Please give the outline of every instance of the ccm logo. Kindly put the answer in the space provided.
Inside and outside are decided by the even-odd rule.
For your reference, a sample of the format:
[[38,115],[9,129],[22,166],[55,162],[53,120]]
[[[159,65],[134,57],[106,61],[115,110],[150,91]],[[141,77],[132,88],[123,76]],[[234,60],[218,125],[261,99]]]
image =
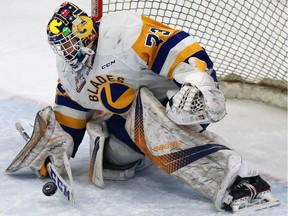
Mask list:
[[182,141],[173,141],[173,142],[166,144],[162,144],[154,147],[153,150],[157,152],[158,151],[169,149],[177,148],[181,146],[180,145],[184,144],[183,143]]
[[58,188],[67,198],[69,201],[71,198],[71,190],[65,183],[65,181],[64,183],[62,178],[58,176],[59,174],[57,176],[56,172],[55,172],[53,167],[51,167],[50,178],[51,176],[51,178],[57,186]]
[[101,68],[104,69],[109,67],[113,64],[116,63],[116,60],[113,60],[103,65],[102,66]]

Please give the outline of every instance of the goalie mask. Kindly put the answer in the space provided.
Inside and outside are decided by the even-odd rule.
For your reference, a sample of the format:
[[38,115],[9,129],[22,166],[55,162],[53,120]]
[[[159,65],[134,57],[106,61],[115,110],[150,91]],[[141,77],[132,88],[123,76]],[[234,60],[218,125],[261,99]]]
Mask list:
[[88,16],[85,12],[73,4],[68,2],[64,2],[55,12],[48,24],[47,29],[48,41],[50,45],[54,52],[63,58],[77,71],[81,69],[87,60],[94,52],[92,48],[93,42],[97,41],[98,35],[96,29],[96,25],[92,18]]

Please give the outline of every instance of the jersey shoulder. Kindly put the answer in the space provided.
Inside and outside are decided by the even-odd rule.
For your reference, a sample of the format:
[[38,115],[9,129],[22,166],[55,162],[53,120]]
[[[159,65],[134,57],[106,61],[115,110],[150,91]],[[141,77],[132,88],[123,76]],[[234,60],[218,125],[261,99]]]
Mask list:
[[136,21],[137,23],[137,20],[141,22],[141,17],[142,15],[138,13],[130,11],[120,11],[116,12],[108,14],[102,18],[100,22],[100,26],[113,25],[127,26],[134,26],[138,24],[134,22]]
[[103,54],[122,53],[130,49],[133,44],[138,38],[142,28],[142,24],[141,15],[133,12],[125,11],[121,11],[123,12],[118,12],[106,15],[100,22],[99,31],[98,47],[97,50],[98,54]]

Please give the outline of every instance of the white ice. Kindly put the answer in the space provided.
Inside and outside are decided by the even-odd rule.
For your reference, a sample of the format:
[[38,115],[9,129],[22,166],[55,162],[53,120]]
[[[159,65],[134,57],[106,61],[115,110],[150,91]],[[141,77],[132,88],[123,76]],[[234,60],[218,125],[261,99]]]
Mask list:
[[[180,216],[199,215],[230,215],[232,212],[217,212],[211,201],[191,189],[186,185],[153,166],[139,173],[132,180],[119,182],[107,181],[103,190],[95,187],[88,181],[89,153],[89,146],[87,136],[80,148],[76,158],[71,160],[76,194],[76,205],[71,207],[62,194],[58,193],[51,197],[45,197],[41,191],[43,185],[47,180],[38,180],[29,168],[23,169],[13,174],[7,174],[5,170],[25,143],[15,129],[15,124],[19,120],[30,133],[36,112],[47,105],[52,105],[54,100],[55,86],[57,79],[55,63],[55,55],[46,41],[46,25],[56,6],[60,5],[63,1],[33,0],[23,1],[19,0],[7,1],[1,0],[0,15],[0,135],[0,160],[0,216],[27,215],[31,216],[46,215],[109,215],[116,216],[141,215],[150,216],[175,215]],[[266,180],[270,182],[273,193],[282,201],[280,206],[245,215],[282,216],[287,215],[287,112],[282,110],[259,103],[248,101],[227,100],[228,115],[220,122],[209,127],[209,129],[219,134],[223,137],[261,172]],[[74,2],[90,13],[90,0],[75,0]]]

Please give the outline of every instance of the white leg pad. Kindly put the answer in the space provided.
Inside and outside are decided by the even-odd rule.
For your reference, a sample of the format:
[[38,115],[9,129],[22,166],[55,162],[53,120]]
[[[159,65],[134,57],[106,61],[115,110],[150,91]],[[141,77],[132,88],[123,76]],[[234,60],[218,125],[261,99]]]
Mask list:
[[103,130],[103,126],[105,129],[105,122],[99,123],[98,124],[97,121],[90,120],[87,125],[87,130],[90,137],[90,158],[89,177],[90,181],[100,188],[104,188],[103,167],[103,155],[105,140],[105,134]]
[[220,137],[216,138],[216,134],[210,133],[199,133],[195,127],[190,127],[180,126],[171,121],[165,114],[165,109],[162,105],[147,88],[144,87],[139,90],[137,97],[132,106],[126,121],[126,129],[131,138],[137,145],[145,155],[149,157],[152,162],[161,169],[170,174],[183,181],[212,200],[217,208],[221,210],[228,188],[232,185],[236,178],[241,164],[241,159],[240,155],[225,146],[225,143],[220,143]]

